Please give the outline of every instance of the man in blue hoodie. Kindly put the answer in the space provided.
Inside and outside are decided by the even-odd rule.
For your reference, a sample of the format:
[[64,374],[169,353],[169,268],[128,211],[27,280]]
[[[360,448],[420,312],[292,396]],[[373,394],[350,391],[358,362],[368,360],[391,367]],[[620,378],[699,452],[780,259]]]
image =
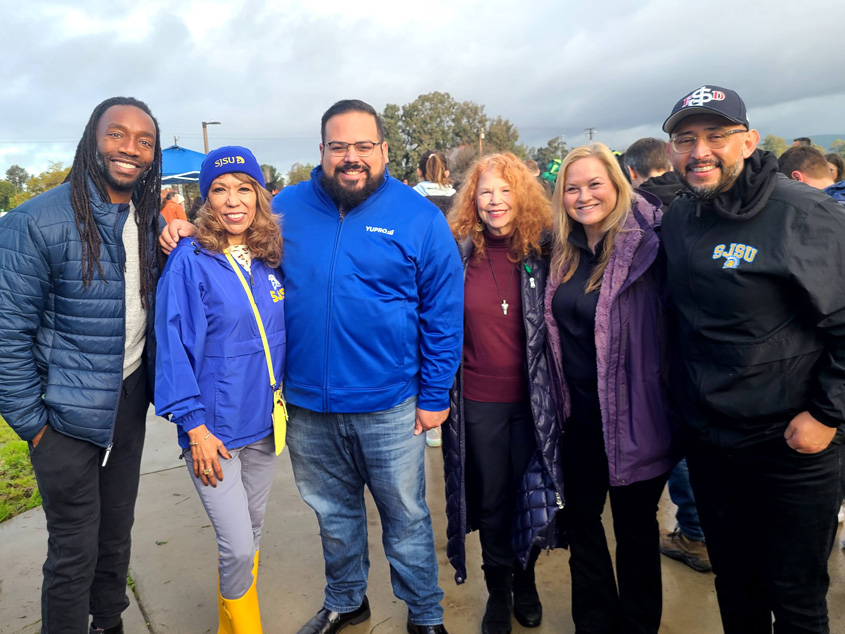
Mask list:
[[[369,563],[364,486],[368,487],[378,507],[394,593],[409,606],[407,629],[410,634],[445,634],[430,512],[425,501],[424,432],[443,424],[449,411],[449,391],[458,368],[462,347],[463,297],[462,267],[454,239],[440,209],[387,173],[388,149],[380,117],[370,105],[354,99],[335,103],[321,118],[321,165],[313,170],[310,180],[285,189],[273,199],[273,209],[283,217],[287,352],[284,390],[290,414],[286,436],[295,478],[304,501],[315,510],[320,526],[327,580],[323,606],[298,634],[332,634],[371,616],[366,591]],[[162,236],[163,247],[170,247],[191,229],[174,221]]]

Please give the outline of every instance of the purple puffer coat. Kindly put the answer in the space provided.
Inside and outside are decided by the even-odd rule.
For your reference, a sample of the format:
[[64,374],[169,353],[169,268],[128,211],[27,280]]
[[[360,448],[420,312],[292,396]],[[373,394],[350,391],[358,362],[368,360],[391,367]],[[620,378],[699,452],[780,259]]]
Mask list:
[[[673,438],[678,425],[670,385],[674,332],[673,322],[667,309],[669,304],[665,280],[665,262],[656,230],[662,217],[661,210],[636,194],[634,203],[619,233],[600,288],[596,312],[595,340],[597,353],[598,391],[611,486],[621,486],[654,478],[669,471],[673,464]],[[570,412],[569,390],[562,369],[562,354],[559,330],[551,311],[552,298],[563,276],[551,272],[546,289],[545,308],[553,395],[559,419],[565,422]]]

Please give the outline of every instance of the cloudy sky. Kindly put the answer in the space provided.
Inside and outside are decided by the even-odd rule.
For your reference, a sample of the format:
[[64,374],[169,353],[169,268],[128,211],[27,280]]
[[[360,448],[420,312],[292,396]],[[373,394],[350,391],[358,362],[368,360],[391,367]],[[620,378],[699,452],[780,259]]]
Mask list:
[[30,0],[5,11],[0,52],[0,177],[12,163],[38,174],[51,160],[69,164],[90,112],[102,99],[121,94],[145,100],[159,121],[163,146],[171,145],[175,135],[180,146],[202,151],[201,121],[219,120],[222,124],[209,127],[210,147],[235,143],[251,147],[260,161],[286,172],[294,161],[317,163],[320,115],[338,98],[361,98],[381,111],[386,103],[406,104],[425,92],[440,91],[485,105],[487,115],[506,117],[519,128],[522,143],[537,146],[562,133],[571,147],[583,143],[587,126],[597,129],[596,138],[620,150],[641,136],[661,136],[660,126],[678,97],[706,82],[733,88],[745,99],[753,128],[788,138],[834,133],[845,138],[845,50],[841,36],[845,7],[843,0],[711,0],[702,3],[677,0],[550,0],[546,2],[504,0],[427,0],[414,3],[269,0],[181,0],[79,0],[59,2]]

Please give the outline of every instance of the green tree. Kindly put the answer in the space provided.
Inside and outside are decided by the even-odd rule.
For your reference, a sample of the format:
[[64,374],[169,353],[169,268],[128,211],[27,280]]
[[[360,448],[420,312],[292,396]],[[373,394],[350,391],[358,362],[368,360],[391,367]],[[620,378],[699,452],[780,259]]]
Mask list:
[[18,206],[27,200],[51,189],[61,184],[69,172],[71,167],[64,168],[62,162],[51,162],[47,170],[36,176],[30,177],[26,182],[26,190],[18,188],[17,193],[10,197],[8,209],[12,209]]
[[842,139],[838,139],[831,143],[829,150],[830,152],[839,154],[845,157],[845,143]]
[[528,152],[528,156],[536,161],[542,171],[546,170],[550,162],[554,159],[562,160],[569,152],[565,142],[562,137],[554,137],[548,141],[546,146],[541,148],[531,148]]
[[304,181],[310,180],[310,173],[315,167],[309,163],[303,164],[296,162],[292,166],[287,176],[287,185],[294,185]]
[[61,162],[51,162],[47,170],[36,176],[29,178],[26,183],[27,194],[28,193],[34,196],[49,190],[61,184],[70,171],[70,167],[65,168]]
[[280,190],[285,186],[285,178],[283,174],[279,172],[274,166],[262,163],[261,168],[264,178],[266,186],[271,190],[273,185]]
[[15,208],[24,202],[28,200],[33,197],[32,193],[22,190],[16,194],[11,197],[7,211]]
[[[499,117],[491,121],[484,111],[484,106],[470,101],[458,102],[445,92],[433,92],[419,96],[413,101],[401,107],[395,104],[387,104],[382,115],[385,127],[385,137],[390,147],[390,172],[394,177],[415,180],[420,156],[427,150],[440,150],[450,156],[450,168],[454,176],[459,173],[476,157],[480,131],[485,133],[484,149],[490,151],[512,151],[523,157],[527,149],[518,143],[519,136],[516,127],[507,120]],[[455,158],[456,154],[461,158],[458,162]]]
[[409,154],[401,132],[401,108],[394,104],[387,104],[381,116],[385,132],[385,140],[388,144],[388,157],[389,161],[388,170],[393,177],[401,180],[411,177],[413,171],[409,163]]
[[485,153],[496,152],[512,152],[520,158],[525,159],[527,151],[526,147],[518,142],[519,138],[519,134],[515,125],[500,116],[491,121],[485,134],[484,149]]
[[780,156],[789,146],[784,138],[769,134],[764,139],[760,145],[761,149],[773,152],[776,156]]
[[0,180],[0,211],[7,211],[11,208],[10,205],[11,201],[15,194],[15,187],[11,182],[4,180]]
[[26,182],[29,178],[29,175],[25,169],[15,164],[8,168],[6,172],[6,180],[12,184],[15,189],[15,193],[23,189]]

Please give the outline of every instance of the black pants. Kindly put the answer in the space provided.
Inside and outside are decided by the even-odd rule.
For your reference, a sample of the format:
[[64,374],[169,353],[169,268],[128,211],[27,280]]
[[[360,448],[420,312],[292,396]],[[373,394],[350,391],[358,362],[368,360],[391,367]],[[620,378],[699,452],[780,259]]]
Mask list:
[[693,443],[688,452],[687,462],[711,561],[716,575],[715,584],[725,634],[762,634],[829,633],[826,598],[829,582],[827,565],[837,530],[837,512],[843,499],[845,448],[838,443],[817,454],[800,454],[789,448],[782,437],[737,451],[726,451]]
[[126,578],[130,556],[130,537],[139,482],[141,457],[145,434],[145,419],[148,403],[144,365],[124,380],[114,432],[113,447],[106,466],[102,467],[105,450],[89,442],[78,440],[55,431],[48,425],[36,448],[30,447],[30,453],[47,520],[48,536],[48,555],[43,567],[42,606],[42,634],[87,634],[89,612],[98,627],[107,628],[119,624],[122,611],[130,604],[126,595]]
[[533,417],[528,402],[508,403],[488,403],[464,400],[466,444],[466,492],[469,515],[478,522],[484,567],[511,567],[516,561],[511,539],[512,523],[517,491],[524,473],[537,447]]
[[[657,505],[669,474],[624,486],[609,486],[608,466],[601,426],[587,424],[570,419],[567,423],[563,444],[564,489],[566,504],[563,515],[570,546],[570,565],[572,585],[572,612],[577,634],[601,634],[658,633],[662,614],[662,586]],[[616,556],[617,576],[614,571],[601,518],[608,491],[617,545]]]

